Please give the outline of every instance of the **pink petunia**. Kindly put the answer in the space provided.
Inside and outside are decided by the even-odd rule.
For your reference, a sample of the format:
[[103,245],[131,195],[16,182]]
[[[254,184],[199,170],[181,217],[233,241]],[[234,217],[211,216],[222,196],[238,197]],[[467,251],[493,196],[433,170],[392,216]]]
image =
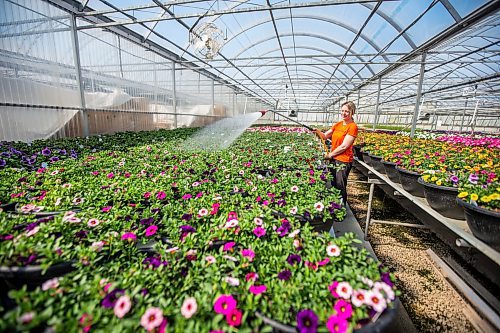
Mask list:
[[337,316],[333,315],[328,318],[326,325],[327,329],[332,333],[344,333],[348,331],[349,325],[348,321],[344,318]]
[[108,206],[104,207],[101,209],[103,213],[104,212],[109,212],[112,208],[112,206]]
[[153,235],[157,232],[158,228],[156,225],[152,225],[148,227],[145,232],[145,236],[148,237],[152,236]]
[[250,292],[256,295],[258,295],[265,292],[267,289],[268,288],[264,285],[255,286],[257,285],[251,285],[249,289]]
[[255,252],[253,250],[249,249],[243,249],[241,252],[242,256],[245,257],[249,258],[249,261],[253,261],[255,256]]
[[182,306],[181,307],[181,313],[184,317],[188,319],[190,318],[196,313],[197,309],[197,303],[195,298],[194,297],[190,297],[186,299],[185,299]]
[[128,242],[133,242],[137,240],[137,236],[134,233],[130,232],[126,232],[121,236],[121,240],[130,241]]
[[128,313],[130,309],[132,304],[129,296],[125,295],[122,295],[124,296],[119,297],[114,307],[114,311],[115,315],[119,318],[122,318]]
[[241,324],[242,312],[235,308],[227,313],[226,314],[226,321],[229,326],[231,326],[235,327],[240,325]]
[[164,200],[166,197],[167,196],[165,192],[161,191],[159,191],[156,196],[157,199],[160,200]]
[[336,311],[337,316],[347,319],[349,319],[352,315],[353,310],[352,309],[352,305],[348,302],[342,299],[338,299],[334,306],[334,310]]
[[225,243],[223,247],[223,251],[232,251],[234,246],[236,245],[236,243],[232,241],[230,242]]
[[253,234],[254,232],[255,236],[259,238],[265,235],[266,234],[266,230],[264,228],[260,227],[257,227],[253,229]]
[[148,331],[151,331],[162,324],[163,320],[163,316],[162,312],[159,308],[153,307],[147,309],[141,318],[140,324]]
[[237,302],[233,297],[232,295],[225,295],[223,294],[218,297],[214,304],[214,311],[217,313],[226,315],[236,308],[237,304]]

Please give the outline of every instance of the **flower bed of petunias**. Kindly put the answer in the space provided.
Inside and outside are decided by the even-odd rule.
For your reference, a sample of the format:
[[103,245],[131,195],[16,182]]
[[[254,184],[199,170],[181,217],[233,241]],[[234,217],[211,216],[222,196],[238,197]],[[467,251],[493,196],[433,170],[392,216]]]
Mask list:
[[485,137],[475,138],[455,136],[443,136],[435,140],[411,139],[409,137],[372,132],[362,132],[360,139],[366,143],[363,149],[375,155],[382,156],[384,160],[396,163],[399,167],[422,174],[423,181],[440,186],[457,187],[460,192],[458,197],[472,204],[494,211],[500,211],[500,185],[498,176],[500,172],[500,137]]
[[1,309],[0,331],[45,331],[68,332],[76,331],[221,332],[271,332],[256,312],[303,331],[349,331],[375,320],[384,310],[393,306],[395,292],[391,275],[364,250],[355,246],[359,241],[351,234],[336,238],[315,232],[306,220],[313,218],[341,224],[345,214],[338,190],[324,187],[332,178],[322,161],[322,152],[314,136],[305,131],[279,128],[260,128],[246,132],[229,148],[220,152],[186,151],[178,148],[193,133],[193,129],[117,134],[86,138],[35,142],[28,144],[3,142],[0,148],[5,162],[0,169],[0,209],[0,265],[14,267],[39,265],[45,269],[62,262],[72,262],[76,269],[66,275],[49,279],[36,288],[23,287],[8,293],[17,306]]

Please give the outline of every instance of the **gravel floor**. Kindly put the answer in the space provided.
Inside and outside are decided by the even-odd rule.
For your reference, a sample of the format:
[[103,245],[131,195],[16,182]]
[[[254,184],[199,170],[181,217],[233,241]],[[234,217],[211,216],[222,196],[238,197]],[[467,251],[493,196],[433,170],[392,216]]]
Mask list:
[[[371,224],[369,232],[369,240],[378,258],[395,273],[398,280],[397,286],[401,292],[400,299],[418,332],[477,332],[463,312],[467,305],[455,289],[449,285],[433,264],[425,251],[430,248],[439,256],[449,254],[449,248],[435,236],[427,230],[378,224]],[[372,219],[395,221],[410,223],[420,223],[414,217],[389,198],[385,198],[383,191],[379,190],[381,192],[376,191],[372,205]],[[348,200],[352,211],[364,230],[368,200],[369,188],[367,184],[349,182],[348,189]],[[350,180],[361,179],[354,169],[350,176]]]

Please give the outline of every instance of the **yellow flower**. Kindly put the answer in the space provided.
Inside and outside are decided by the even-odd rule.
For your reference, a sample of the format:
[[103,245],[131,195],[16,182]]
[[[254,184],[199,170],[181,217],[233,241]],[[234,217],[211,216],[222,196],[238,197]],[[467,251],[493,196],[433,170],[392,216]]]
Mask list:
[[430,176],[429,175],[425,175],[422,177],[425,182],[428,182],[428,180]]
[[464,191],[462,193],[461,191],[458,195],[459,198],[464,198],[468,196],[468,192]]
[[473,201],[477,201],[479,197],[476,193],[472,193],[470,196],[470,199]]
[[429,167],[434,168],[435,165],[432,163],[429,165]]
[[439,187],[442,183],[442,181],[441,180],[437,180],[436,183]]
[[491,200],[490,196],[482,196],[480,200],[483,202],[487,203],[491,201]]
[[500,200],[500,193],[494,193],[490,195],[491,200]]
[[432,182],[435,182],[438,178],[435,176],[434,175],[431,179]]

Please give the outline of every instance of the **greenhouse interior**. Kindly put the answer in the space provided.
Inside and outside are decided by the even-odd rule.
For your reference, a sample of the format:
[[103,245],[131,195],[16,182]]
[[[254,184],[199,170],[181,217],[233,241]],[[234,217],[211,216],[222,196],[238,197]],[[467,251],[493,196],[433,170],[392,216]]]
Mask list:
[[252,0],[0,0],[0,332],[500,332],[500,0]]

